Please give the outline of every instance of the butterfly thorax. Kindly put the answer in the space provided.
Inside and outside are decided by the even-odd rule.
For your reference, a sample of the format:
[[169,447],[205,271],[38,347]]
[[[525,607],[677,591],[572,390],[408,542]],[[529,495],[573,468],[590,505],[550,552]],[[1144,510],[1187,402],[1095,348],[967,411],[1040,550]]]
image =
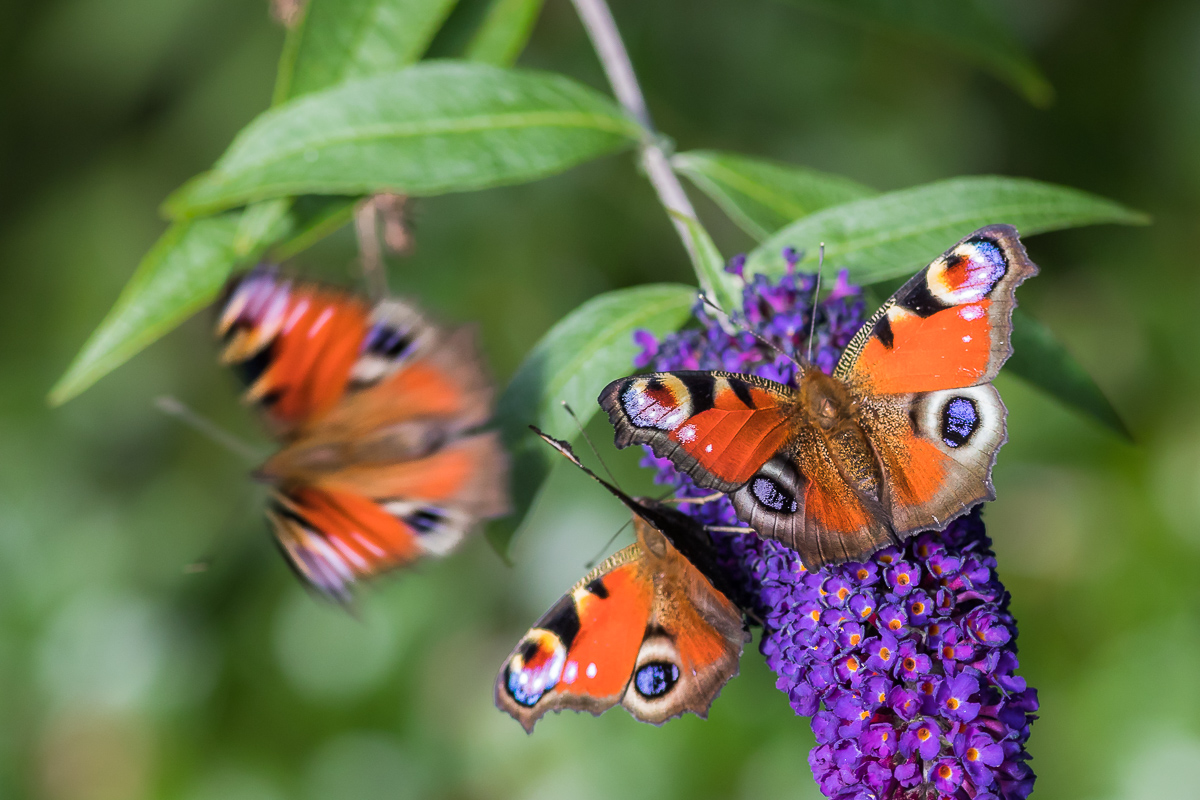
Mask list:
[[798,391],[799,400],[794,414],[801,419],[804,426],[814,427],[823,432],[830,433],[853,421],[856,411],[856,402],[848,387],[840,380],[826,374],[816,367],[811,367],[804,372],[800,380]]
[[[804,372],[798,387],[798,401],[792,416],[794,430],[790,449],[806,475],[821,475],[836,476],[859,503],[879,502],[882,477],[877,458],[859,418],[860,404],[846,383],[813,367]],[[850,496],[838,498],[839,502],[852,502]]]

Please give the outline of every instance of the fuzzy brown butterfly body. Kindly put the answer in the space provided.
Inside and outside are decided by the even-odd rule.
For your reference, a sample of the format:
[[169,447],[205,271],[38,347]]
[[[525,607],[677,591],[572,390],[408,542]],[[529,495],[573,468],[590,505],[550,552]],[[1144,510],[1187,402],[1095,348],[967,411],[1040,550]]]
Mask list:
[[731,598],[735,595],[718,567],[710,535],[690,517],[654,501],[631,498],[600,479],[580,464],[567,444],[543,437],[605,486],[632,510],[637,543],[622,549],[582,579],[528,631],[502,665],[495,687],[496,705],[517,719],[529,733],[546,711],[568,709],[598,714],[619,703],[639,720],[658,724],[689,711],[703,717],[723,685],[736,674],[746,634],[741,611]]
[[1010,336],[1016,286],[1037,272],[1011,226],[995,225],[972,233],[903,285],[855,335],[831,376],[804,364],[794,388],[749,375],[697,371],[658,373],[613,381],[598,398],[616,428],[616,445],[646,444],[702,486],[730,494],[739,518],[761,535],[779,540],[799,553],[808,568],[860,559],[898,539],[946,524],[979,502],[995,498],[990,475],[997,451],[1005,440],[1005,408],[991,382],[1011,352]]
[[472,433],[489,418],[493,390],[477,353],[472,329],[447,330],[432,324],[415,306],[398,300],[384,300],[373,307],[348,292],[283,279],[272,269],[259,268],[232,281],[218,313],[217,334],[222,342],[221,360],[235,368],[247,386],[245,398],[259,405],[270,428],[284,444],[255,474],[275,488],[267,512],[280,548],[302,579],[329,597],[346,602],[353,582],[409,563],[424,555],[442,555],[453,549],[480,520],[507,512],[507,459],[494,433]]

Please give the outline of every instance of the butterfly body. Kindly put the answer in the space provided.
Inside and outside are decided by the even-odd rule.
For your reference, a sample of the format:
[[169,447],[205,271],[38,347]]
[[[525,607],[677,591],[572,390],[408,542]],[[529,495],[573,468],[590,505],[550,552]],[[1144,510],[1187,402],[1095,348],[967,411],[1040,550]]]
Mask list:
[[218,314],[217,333],[223,344],[221,359],[237,371],[247,386],[245,399],[258,405],[283,447],[254,473],[274,489],[267,513],[282,551],[301,578],[331,598],[346,601],[353,582],[410,563],[418,557],[448,553],[480,520],[506,513],[507,460],[494,433],[471,433],[489,417],[492,389],[477,354],[471,329],[445,330],[429,322],[414,305],[388,299],[372,307],[355,295],[312,284],[294,283],[267,269],[257,269],[232,281]]
[[831,376],[810,365],[801,365],[794,388],[750,375],[697,371],[650,374],[613,381],[598,398],[617,430],[616,445],[645,444],[705,488],[729,493],[739,518],[762,535],[779,540],[799,552],[809,568],[863,558],[883,546],[924,529],[939,527],[994,495],[989,474],[1005,434],[1005,408],[990,382],[1011,352],[1009,338],[1015,287],[1036,272],[1012,227],[991,225],[965,238],[900,288],[853,338]]
[[[617,552],[576,584],[522,638],[502,666],[495,687],[496,705],[519,721],[529,733],[546,711],[568,709],[598,714],[620,703],[639,720],[658,724],[689,711],[703,717],[722,686],[737,673],[742,647],[747,638],[743,617],[720,570],[709,534],[693,519],[669,507],[644,499],[633,499],[605,483],[632,511],[637,542]],[[574,460],[565,443],[552,443]]]

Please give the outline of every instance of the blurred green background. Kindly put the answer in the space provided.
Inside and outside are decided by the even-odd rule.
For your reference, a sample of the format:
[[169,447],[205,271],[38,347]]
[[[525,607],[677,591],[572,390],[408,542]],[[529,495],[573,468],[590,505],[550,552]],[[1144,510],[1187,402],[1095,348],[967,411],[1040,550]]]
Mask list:
[[[305,594],[274,550],[261,517],[262,490],[246,478],[250,466],[152,408],[153,397],[172,393],[269,453],[270,446],[215,359],[206,315],[196,318],[61,409],[49,410],[43,398],[164,226],[155,209],[166,193],[209,165],[239,128],[268,105],[282,34],[258,0],[5,0],[0,3],[0,734],[0,796],[78,800],[305,798],[818,798],[805,758],[812,741],[752,647],[706,723],[691,716],[654,729],[623,714],[550,716],[531,738],[491,704],[493,674],[518,636],[567,587],[625,519],[617,504],[569,470],[556,473],[507,567],[479,537],[455,557],[371,586],[356,619]],[[615,0],[613,4],[658,123],[684,148],[718,147],[839,172],[884,190],[972,172],[1027,176],[1090,190],[1153,214],[1152,228],[1096,228],[1036,237],[1026,243],[1043,272],[1019,298],[1062,337],[1114,401],[1137,438],[1128,445],[1009,377],[997,381],[1012,413],[987,520],[1020,627],[1022,673],[1041,691],[1042,709],[1030,745],[1040,798],[1200,797],[1200,428],[1196,240],[1200,195],[1200,6],[1192,0],[1007,0],[997,5],[1058,90],[1056,105],[1041,111],[940,47],[850,27],[768,0]],[[391,285],[453,320],[481,320],[485,348],[501,381],[551,323],[595,292],[652,280],[691,281],[691,272],[671,226],[628,156],[616,156],[528,186],[421,201],[413,211],[417,252],[392,264]],[[602,89],[603,79],[569,3],[550,0],[520,64],[566,72]],[[345,230],[298,259],[297,271],[352,285],[358,281],[353,237]],[[696,202],[727,254],[751,243],[699,196]],[[612,458],[629,489],[646,488],[632,453]]]

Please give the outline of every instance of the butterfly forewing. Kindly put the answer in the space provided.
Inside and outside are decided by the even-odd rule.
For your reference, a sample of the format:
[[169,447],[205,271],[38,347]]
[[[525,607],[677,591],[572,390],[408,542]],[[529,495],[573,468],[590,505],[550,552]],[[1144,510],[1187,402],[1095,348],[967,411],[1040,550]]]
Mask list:
[[840,359],[834,375],[863,394],[903,394],[977,385],[992,380],[1010,354],[1011,319],[1017,285],[1038,272],[1036,266],[1030,262],[1014,228],[1002,224],[981,229],[965,238],[903,285],[856,334]]
[[727,492],[745,483],[758,467],[784,444],[788,436],[787,421],[795,392],[784,385],[753,377],[720,372],[683,371],[631,377],[610,383],[598,399],[616,429],[619,448],[634,444],[648,444],[658,457],[667,457],[701,486]]

